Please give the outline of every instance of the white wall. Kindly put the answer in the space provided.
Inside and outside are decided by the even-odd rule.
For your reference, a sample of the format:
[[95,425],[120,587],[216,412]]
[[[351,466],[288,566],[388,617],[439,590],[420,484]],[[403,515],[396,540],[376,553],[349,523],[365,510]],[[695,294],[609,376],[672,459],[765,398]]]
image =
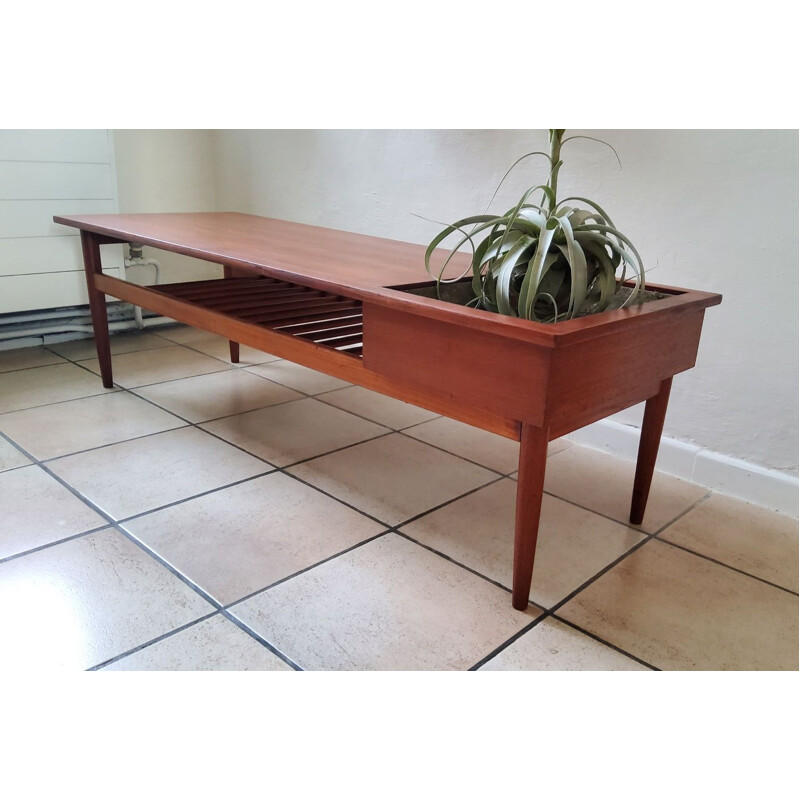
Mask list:
[[[708,311],[696,369],[676,377],[665,435],[790,475],[797,475],[798,321],[798,136],[796,131],[575,131],[568,133],[593,135],[614,144],[623,162],[622,171],[607,147],[579,140],[565,147],[559,194],[582,194],[600,203],[637,246],[655,282],[721,292],[724,304]],[[217,209],[247,212],[427,244],[439,228],[412,216],[412,212],[447,222],[483,210],[500,176],[521,153],[547,148],[545,131],[218,131],[214,134]],[[510,206],[525,186],[544,179],[543,162],[532,161],[511,180],[494,207]],[[640,424],[641,408],[618,415],[622,421]]]
[[[215,143],[213,133],[207,130],[137,130],[114,130],[119,206],[120,213],[142,213],[212,211],[217,210],[215,185],[216,175]],[[221,277],[221,268],[206,262],[172,253],[145,248],[145,255],[157,259],[163,267],[162,283]],[[128,269],[128,278],[139,283],[151,283],[153,278],[152,268]]]

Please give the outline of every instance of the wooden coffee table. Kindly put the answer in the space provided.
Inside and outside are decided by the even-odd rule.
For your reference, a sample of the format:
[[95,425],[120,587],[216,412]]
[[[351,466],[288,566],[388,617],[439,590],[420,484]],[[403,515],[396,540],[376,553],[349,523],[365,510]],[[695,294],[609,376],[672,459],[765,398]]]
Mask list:
[[[667,297],[650,303],[550,325],[497,315],[409,293],[406,289],[424,283],[424,246],[237,213],[54,216],[56,222],[80,229],[90,305],[103,386],[113,386],[105,296],[109,295],[230,339],[232,360],[237,362],[240,343],[520,442],[512,602],[518,610],[528,606],[549,441],[640,402],[646,402],[631,508],[631,523],[642,522],[656,459],[673,375],[695,365],[705,308],[720,303],[720,295],[671,287],[647,285]],[[142,287],[101,273],[100,246],[132,241],[223,265],[223,279]]]

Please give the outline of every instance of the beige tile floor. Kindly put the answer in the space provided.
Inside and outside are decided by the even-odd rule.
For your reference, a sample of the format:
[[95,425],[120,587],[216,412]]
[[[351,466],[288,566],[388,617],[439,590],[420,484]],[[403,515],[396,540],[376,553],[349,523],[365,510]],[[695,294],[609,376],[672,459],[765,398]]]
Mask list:
[[201,331],[177,327],[112,337],[116,389],[102,389],[90,341],[0,352],[0,669],[207,670],[798,670],[798,521],[658,473],[643,526],[630,526],[626,516],[634,465],[563,440],[551,444],[531,602],[525,613],[511,608],[510,591],[517,444],[244,347],[240,364],[230,364],[225,340]]

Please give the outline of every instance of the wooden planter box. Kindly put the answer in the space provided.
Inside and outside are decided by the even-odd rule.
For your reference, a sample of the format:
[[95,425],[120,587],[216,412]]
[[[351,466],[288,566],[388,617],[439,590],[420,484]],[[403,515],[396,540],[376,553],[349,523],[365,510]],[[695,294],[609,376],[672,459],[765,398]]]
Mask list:
[[[521,610],[528,605],[548,442],[637,403],[647,401],[632,501],[631,522],[642,522],[673,375],[694,367],[705,309],[720,302],[720,295],[666,286],[647,286],[666,296],[660,300],[556,324],[533,323],[418,295],[424,247],[241,214],[210,214],[104,215],[85,217],[56,217],[54,221],[81,229],[92,314],[104,386],[112,385],[105,302],[106,294],[230,338],[232,359],[237,360],[239,342],[521,442],[516,518],[513,605]],[[224,280],[141,287],[101,274],[99,246],[133,241],[223,264]]]

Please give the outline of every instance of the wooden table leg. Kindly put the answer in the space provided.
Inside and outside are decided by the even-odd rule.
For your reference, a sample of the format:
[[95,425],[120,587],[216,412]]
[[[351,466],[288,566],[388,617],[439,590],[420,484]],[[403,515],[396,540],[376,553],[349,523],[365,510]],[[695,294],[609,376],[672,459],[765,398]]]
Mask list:
[[528,606],[541,509],[549,433],[548,428],[538,428],[522,423],[517,488],[512,602],[514,609],[523,610]]
[[94,333],[95,342],[103,386],[107,388],[113,388],[113,383],[110,348],[107,312],[105,294],[95,288],[94,279],[95,275],[102,274],[102,269],[99,245],[99,241],[96,236],[86,231],[81,231],[81,240],[89,301]]
[[[230,359],[232,363],[239,363],[240,359],[240,348],[239,343],[229,339]],[[224,278],[230,278],[234,276],[232,268],[228,266],[223,266],[223,272]]]
[[644,415],[636,468],[629,521],[634,524],[642,524],[650,489],[666,413],[672,381],[671,377],[662,381],[659,393],[647,400]]

